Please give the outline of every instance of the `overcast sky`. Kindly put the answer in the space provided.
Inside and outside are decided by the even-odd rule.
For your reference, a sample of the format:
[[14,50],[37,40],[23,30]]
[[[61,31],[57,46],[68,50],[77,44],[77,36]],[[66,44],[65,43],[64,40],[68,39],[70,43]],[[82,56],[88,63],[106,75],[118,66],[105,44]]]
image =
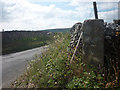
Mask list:
[[[82,22],[86,19],[93,19],[94,17],[93,6],[92,1],[94,0],[89,1],[91,0],[1,0],[0,3],[0,30],[4,29],[5,30],[39,30],[57,28],[67,28],[72,27],[72,25],[78,22]],[[112,22],[113,19],[118,19],[118,1],[120,0],[95,0],[97,1],[98,13],[100,19],[103,19],[108,22]]]

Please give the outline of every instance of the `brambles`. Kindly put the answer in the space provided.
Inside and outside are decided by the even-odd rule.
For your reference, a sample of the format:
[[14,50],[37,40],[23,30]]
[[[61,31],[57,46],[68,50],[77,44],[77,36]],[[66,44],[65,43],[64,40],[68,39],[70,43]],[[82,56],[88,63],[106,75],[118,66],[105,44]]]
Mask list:
[[11,87],[16,88],[26,87],[27,88],[66,88],[70,89],[77,88],[103,88],[111,85],[111,83],[105,83],[104,80],[104,75],[100,73],[102,71],[96,71],[96,68],[92,67],[93,66],[89,67],[89,72],[84,68],[88,65],[81,63],[81,60],[82,56],[77,54],[73,63],[70,63],[71,55],[72,50],[69,50],[68,46],[70,41],[70,37],[69,33],[66,34],[58,33],[54,36],[54,43],[52,43],[49,45],[49,49],[40,56],[30,62],[29,61],[29,65],[26,70],[26,71],[19,79],[15,81]]

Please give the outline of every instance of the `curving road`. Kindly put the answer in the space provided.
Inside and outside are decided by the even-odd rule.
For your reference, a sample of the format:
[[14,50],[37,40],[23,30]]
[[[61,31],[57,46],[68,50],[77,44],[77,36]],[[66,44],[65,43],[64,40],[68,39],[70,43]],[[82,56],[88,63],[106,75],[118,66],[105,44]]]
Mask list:
[[33,60],[36,55],[39,56],[37,55],[41,55],[41,52],[44,51],[45,51],[45,49],[49,46],[45,46],[37,48],[36,48],[24,51],[11,54],[5,55],[2,56],[2,62],[0,59],[0,63],[2,63],[2,88],[8,88],[11,82],[12,82],[24,72],[28,61]]

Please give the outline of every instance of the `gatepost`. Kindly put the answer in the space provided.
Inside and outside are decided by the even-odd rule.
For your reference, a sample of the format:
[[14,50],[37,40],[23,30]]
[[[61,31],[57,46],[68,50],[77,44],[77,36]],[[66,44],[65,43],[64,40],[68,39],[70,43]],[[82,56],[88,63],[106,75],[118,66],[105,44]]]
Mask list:
[[82,62],[89,65],[98,66],[100,63],[100,65],[104,65],[104,21],[101,19],[92,19],[90,20],[85,20],[82,27],[83,35],[83,57]]

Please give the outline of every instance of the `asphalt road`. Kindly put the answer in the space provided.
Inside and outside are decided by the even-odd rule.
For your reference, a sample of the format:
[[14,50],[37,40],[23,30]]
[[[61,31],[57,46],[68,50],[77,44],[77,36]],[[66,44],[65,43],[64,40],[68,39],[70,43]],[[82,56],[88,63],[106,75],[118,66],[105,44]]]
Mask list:
[[11,54],[5,55],[2,56],[2,62],[0,59],[0,63],[2,63],[2,88],[7,88],[9,87],[11,82],[12,82],[24,72],[27,64],[28,62],[29,61],[34,59],[36,55],[39,56],[40,56],[42,51],[46,51],[45,50],[47,46],[45,46],[37,48],[24,51]]

